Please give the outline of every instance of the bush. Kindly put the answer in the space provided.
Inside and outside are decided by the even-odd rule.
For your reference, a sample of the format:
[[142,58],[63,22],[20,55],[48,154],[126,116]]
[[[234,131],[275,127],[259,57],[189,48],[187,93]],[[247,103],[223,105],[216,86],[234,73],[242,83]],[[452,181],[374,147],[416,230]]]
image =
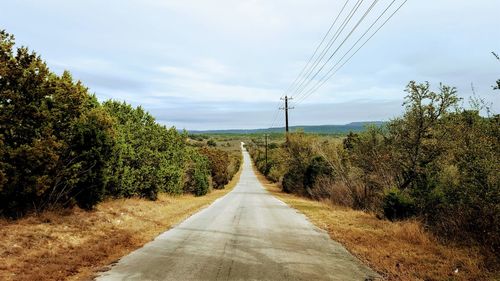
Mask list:
[[299,173],[295,173],[294,171],[289,171],[283,176],[282,185],[282,190],[287,193],[289,193],[304,194],[303,179],[303,175]]
[[51,72],[41,58],[23,46],[14,51],[14,37],[0,30],[0,216],[19,217],[29,212],[59,207],[70,207],[76,204],[85,209],[91,209],[106,196],[117,197],[140,196],[155,200],[159,192],[181,194],[185,186],[185,172],[191,177],[193,194],[201,195],[206,193],[209,185],[207,159],[189,150],[186,141],[188,135],[179,133],[175,128],[167,128],[157,123],[152,116],[140,107],[135,108],[125,103],[109,101],[101,105],[80,82],[74,82],[68,71],[59,76]]
[[115,157],[111,159],[111,179],[107,189],[109,194],[116,197],[128,197],[136,195],[154,200],[159,192],[165,192],[173,194],[179,194],[183,192],[183,175],[189,153],[187,152],[186,135],[179,134],[175,128],[170,128],[157,124],[152,116],[140,107],[134,108],[127,104],[114,101],[108,101],[103,104],[107,112],[116,120],[115,127],[117,138],[117,144],[114,148]]
[[222,189],[228,183],[230,179],[228,169],[230,163],[229,158],[229,154],[226,152],[218,149],[205,147],[200,149],[200,153],[205,156],[208,160],[209,165],[211,173],[212,181],[214,189]]
[[79,156],[80,164],[79,175],[75,180],[75,187],[67,194],[65,199],[73,198],[80,207],[86,209],[90,209],[104,198],[105,194],[105,187],[108,180],[108,163],[109,159],[112,155],[112,151],[114,144],[113,120],[107,113],[100,108],[96,108],[83,115],[76,121],[72,134],[70,149],[75,154]]
[[68,206],[76,203],[85,208],[90,208],[102,199],[102,189],[106,182],[106,161],[110,156],[110,149],[113,145],[112,121],[106,113],[101,110],[97,101],[80,82],[74,82],[70,74],[65,71],[60,77],[51,72],[41,58],[23,46],[14,51],[14,37],[0,30],[0,139],[3,144],[0,155],[0,214],[12,217],[19,217],[30,211],[39,211],[59,205]]
[[230,160],[229,164],[227,168],[228,172],[228,178],[231,179],[234,177],[239,170],[241,166],[242,160],[242,155],[240,151],[236,152],[238,153],[231,153],[230,156]]
[[[265,170],[263,146],[259,138],[248,145],[250,153],[260,171],[276,181],[282,178],[282,190],[323,200],[329,198],[331,202],[378,213],[382,211],[389,220],[397,220],[415,216],[422,220],[426,227],[440,237],[467,243],[478,243],[491,252],[500,254],[500,241],[497,236],[500,231],[500,183],[498,170],[500,166],[500,116],[494,114],[477,99],[472,102],[471,109],[460,108],[455,88],[442,85],[434,92],[428,83],[419,84],[413,81],[408,84],[404,115],[380,127],[371,126],[358,133],[350,133],[340,143],[335,141],[324,141],[324,137],[307,136],[302,133],[291,133],[283,146],[272,149],[269,155],[269,168]],[[480,116],[481,111],[488,112],[489,116]]]
[[216,147],[217,145],[217,143],[213,140],[211,139],[207,141],[207,145],[210,147]]
[[272,150],[275,149],[277,149],[279,147],[277,143],[273,142],[271,142],[270,144],[269,142],[268,149]]
[[271,164],[273,165],[270,165],[269,171],[266,177],[273,182],[279,182],[282,176],[280,169],[279,171],[279,166],[274,163]]
[[189,160],[187,164],[183,187],[184,193],[191,193],[197,196],[201,196],[207,194],[209,190],[210,185],[209,178],[209,166],[207,158],[203,156],[197,151],[193,149],[189,149]]
[[332,175],[333,172],[331,167],[322,156],[317,156],[312,159],[305,172],[304,177],[304,187],[309,190],[311,190],[315,187],[317,179],[321,176],[328,175]]
[[283,190],[287,192],[291,192],[304,195],[310,194],[306,191],[304,183],[305,179],[305,174],[312,160],[316,156],[313,150],[313,138],[302,133],[294,133],[288,135],[288,142],[284,149],[286,156],[285,164],[288,168],[288,171],[284,174],[283,181]]
[[391,220],[398,220],[408,218],[415,215],[415,206],[413,200],[407,195],[402,192],[399,189],[393,188],[387,191],[384,197],[382,207],[385,217]]

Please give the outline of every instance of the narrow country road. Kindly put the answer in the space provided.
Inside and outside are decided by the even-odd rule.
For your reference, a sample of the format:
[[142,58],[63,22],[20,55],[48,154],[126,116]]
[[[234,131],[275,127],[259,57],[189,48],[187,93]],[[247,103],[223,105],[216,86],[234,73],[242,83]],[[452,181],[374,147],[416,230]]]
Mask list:
[[240,181],[233,191],[219,199],[207,208],[189,218],[176,227],[162,234],[142,248],[124,257],[107,272],[102,273],[96,280],[284,280],[372,280],[379,276],[350,254],[338,243],[331,240],[328,235],[311,224],[304,216],[269,194],[259,182],[253,170],[249,154],[244,150],[244,163]]

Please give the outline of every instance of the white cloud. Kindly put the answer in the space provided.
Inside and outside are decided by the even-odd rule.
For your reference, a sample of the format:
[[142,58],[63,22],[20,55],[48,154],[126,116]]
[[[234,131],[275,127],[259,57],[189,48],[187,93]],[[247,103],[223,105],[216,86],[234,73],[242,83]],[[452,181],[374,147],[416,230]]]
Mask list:
[[[54,0],[43,2],[32,0],[20,0],[3,2],[0,26],[15,34],[19,43],[28,45],[48,60],[50,66],[57,70],[68,69],[102,99],[109,98],[128,101],[152,110],[164,120],[175,117],[176,122],[195,128],[254,127],[267,123],[283,90],[291,83],[311,54],[344,1],[320,0],[156,0],[130,1],[112,0],[104,2],[99,0],[77,1]],[[339,120],[355,119],[356,115],[377,119],[391,115],[404,96],[404,89],[409,80],[429,81],[435,86],[440,82],[457,86],[462,94],[469,94],[471,81],[480,93],[490,94],[492,84],[499,78],[500,64],[491,56],[490,51],[500,52],[497,35],[499,1],[415,0],[408,3],[348,64],[321,89],[309,97],[293,114],[301,114],[300,120],[306,120],[309,124],[334,123]],[[199,110],[202,117],[209,121],[198,126],[199,119],[193,119],[192,110]],[[341,103],[340,107],[348,109],[337,115],[335,107],[321,106],[326,103]],[[488,99],[498,104],[500,98],[497,93]],[[171,115],[161,115],[164,109],[173,110]],[[259,116],[252,120],[250,112]],[[237,114],[243,114],[246,118],[237,118]],[[381,5],[391,0],[380,0]]]
[[190,101],[195,102],[259,102],[274,101],[280,95],[281,90],[252,87],[251,86],[233,85],[227,84],[204,80],[196,80],[181,78],[171,78],[164,81],[165,90],[160,90],[151,94],[155,96],[171,96],[183,98],[186,102]]

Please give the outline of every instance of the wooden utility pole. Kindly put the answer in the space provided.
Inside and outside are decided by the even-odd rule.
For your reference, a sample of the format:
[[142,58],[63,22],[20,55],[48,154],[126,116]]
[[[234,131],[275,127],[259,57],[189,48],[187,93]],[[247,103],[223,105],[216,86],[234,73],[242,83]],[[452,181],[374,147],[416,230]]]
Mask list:
[[288,110],[293,109],[294,109],[293,107],[289,107],[288,102],[288,101],[294,99],[291,97],[285,96],[284,99],[282,97],[282,101],[283,99],[285,103],[284,107],[280,108],[281,109],[285,111],[285,130],[287,138],[288,140],[289,125]]
[[289,127],[288,114],[288,98],[289,97],[285,96],[285,113],[286,129],[286,133],[290,132],[289,131]]
[[266,170],[267,172],[268,162],[268,136],[270,135],[266,134],[264,135],[265,137],[265,158]]

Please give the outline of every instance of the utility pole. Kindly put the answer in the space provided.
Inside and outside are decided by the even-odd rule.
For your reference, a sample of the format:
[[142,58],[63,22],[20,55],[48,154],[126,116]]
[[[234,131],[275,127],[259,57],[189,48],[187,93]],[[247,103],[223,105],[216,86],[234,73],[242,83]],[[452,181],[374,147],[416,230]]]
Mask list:
[[293,100],[293,98],[291,97],[285,96],[284,99],[282,97],[281,99],[284,100],[285,104],[285,106],[280,108],[280,109],[285,111],[285,129],[287,138],[288,140],[289,125],[288,110],[294,109],[294,107],[289,107],[288,102],[289,100]]
[[269,134],[265,134],[264,137],[265,135],[265,159],[266,171],[267,173],[268,161],[268,138]]

